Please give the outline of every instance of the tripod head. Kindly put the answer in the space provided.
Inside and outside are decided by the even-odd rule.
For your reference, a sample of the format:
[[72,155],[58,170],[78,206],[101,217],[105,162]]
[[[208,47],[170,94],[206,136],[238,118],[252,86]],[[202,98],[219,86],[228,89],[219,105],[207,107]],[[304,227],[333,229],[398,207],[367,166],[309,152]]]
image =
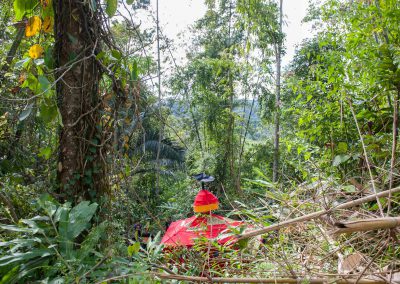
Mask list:
[[213,181],[216,179],[212,176],[209,176],[204,173],[201,173],[193,176],[195,179],[201,183],[201,189],[205,189],[205,183],[208,183]]

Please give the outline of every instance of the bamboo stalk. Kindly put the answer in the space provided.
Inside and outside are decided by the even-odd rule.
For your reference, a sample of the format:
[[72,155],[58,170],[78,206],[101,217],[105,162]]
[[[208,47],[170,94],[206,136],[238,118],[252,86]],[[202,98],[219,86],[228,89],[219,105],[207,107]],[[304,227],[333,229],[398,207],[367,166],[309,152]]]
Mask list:
[[260,229],[249,232],[238,236],[238,240],[239,240],[256,236],[280,229],[294,224],[311,220],[317,218],[321,216],[341,209],[345,209],[358,206],[364,203],[375,200],[378,198],[385,197],[391,194],[400,192],[400,187],[389,190],[383,191],[376,194],[372,194],[368,196],[347,202],[331,208],[327,210],[322,210],[296,218],[273,224],[273,225]]
[[[219,277],[211,278],[194,276],[174,275],[163,273],[153,273],[153,275],[162,279],[170,279],[186,281],[208,283],[303,283],[317,284],[334,283],[342,284],[349,283],[356,283],[357,278],[350,278],[346,279],[344,278],[340,279],[318,278],[311,279],[303,278],[245,278],[229,278]],[[357,283],[362,284],[374,284],[387,283],[383,280],[377,280],[367,279],[360,279]]]
[[331,232],[334,234],[339,234],[356,232],[383,229],[389,229],[394,228],[400,226],[400,217],[387,217],[385,218],[376,218],[346,222],[341,222],[335,224],[338,228]]

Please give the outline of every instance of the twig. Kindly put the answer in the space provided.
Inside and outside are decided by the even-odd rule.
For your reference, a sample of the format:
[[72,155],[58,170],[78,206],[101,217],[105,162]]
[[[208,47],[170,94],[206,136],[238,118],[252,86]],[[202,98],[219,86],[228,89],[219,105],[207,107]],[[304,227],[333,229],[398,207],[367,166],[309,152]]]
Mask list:
[[366,271],[371,265],[375,260],[387,246],[388,243],[390,238],[388,238],[384,245],[383,245],[375,255],[369,262],[365,267],[358,277],[356,281],[356,284],[361,283],[359,282],[362,277]]
[[78,283],[83,279],[87,277],[88,275],[102,264],[112,255],[112,250],[109,250],[107,254],[95,265],[84,274],[76,280],[76,283]]
[[175,275],[173,274],[177,274],[168,268],[160,265],[154,264],[152,264],[153,267],[163,270],[169,273]]
[[[358,132],[362,146],[365,159],[369,173],[371,181],[371,184],[375,195],[377,195],[377,192],[375,184],[375,180],[374,180],[369,161],[364,141],[358,122],[352,103],[350,99],[348,99],[348,101],[352,115],[354,119]],[[376,199],[382,218],[384,216],[382,204],[377,196]]]
[[66,126],[71,128],[78,124],[81,119],[85,116],[95,111],[101,104],[101,102],[99,103],[93,108],[85,113],[81,114],[79,118],[73,123],[71,124],[69,124]]

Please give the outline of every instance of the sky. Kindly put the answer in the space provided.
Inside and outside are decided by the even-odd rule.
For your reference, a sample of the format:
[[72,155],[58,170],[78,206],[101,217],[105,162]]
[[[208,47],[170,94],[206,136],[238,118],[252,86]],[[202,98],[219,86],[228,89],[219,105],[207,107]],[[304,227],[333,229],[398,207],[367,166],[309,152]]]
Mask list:
[[[203,0],[159,0],[160,24],[163,32],[168,38],[173,39],[176,45],[182,47],[178,47],[175,54],[177,61],[180,62],[184,61],[184,48],[187,38],[186,36],[180,37],[177,35],[188,33],[188,27],[204,15],[206,8]],[[293,57],[296,45],[300,43],[304,39],[311,36],[311,25],[301,23],[302,19],[306,16],[308,4],[308,0],[283,0],[283,11],[285,16],[283,30],[286,35],[286,40],[285,44],[286,50],[286,54],[283,58],[283,66],[287,65]],[[151,0],[151,7],[155,12],[156,0]]]

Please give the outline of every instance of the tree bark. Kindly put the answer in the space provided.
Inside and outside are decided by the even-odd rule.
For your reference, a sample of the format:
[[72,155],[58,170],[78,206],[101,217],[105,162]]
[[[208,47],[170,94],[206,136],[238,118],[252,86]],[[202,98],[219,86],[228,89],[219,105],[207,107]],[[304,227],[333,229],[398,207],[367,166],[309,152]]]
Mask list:
[[[274,144],[273,167],[273,182],[278,182],[279,153],[280,128],[280,107],[281,103],[280,99],[281,93],[281,61],[282,45],[282,41],[280,37],[275,44],[276,68],[276,74],[275,97],[276,102],[275,106],[276,108],[275,111],[275,117]],[[282,22],[283,4],[283,0],[280,0],[279,13],[279,34],[282,35]]]
[[53,2],[55,15],[55,48],[56,70],[55,74],[57,82],[56,86],[58,103],[63,125],[60,133],[58,170],[59,192],[61,199],[77,202],[84,200],[97,200],[107,189],[105,162],[102,155],[104,151],[100,117],[100,108],[99,81],[103,71],[96,61],[95,57],[99,50],[98,40],[100,36],[101,23],[98,18],[97,12],[92,12],[86,1],[74,0],[58,0]]

